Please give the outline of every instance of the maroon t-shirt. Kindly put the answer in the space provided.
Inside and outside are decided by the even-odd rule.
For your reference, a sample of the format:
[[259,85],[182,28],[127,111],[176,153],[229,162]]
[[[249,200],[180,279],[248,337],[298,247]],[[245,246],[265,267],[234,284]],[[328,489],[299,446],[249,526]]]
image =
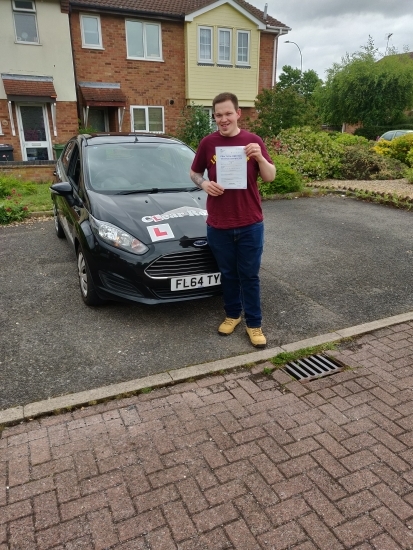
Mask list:
[[[227,229],[247,226],[262,221],[263,217],[261,205],[261,200],[258,189],[257,179],[259,172],[259,164],[255,159],[247,158],[247,189],[226,189],[222,195],[216,197],[208,195],[207,200],[207,209],[208,213],[207,224],[218,229]],[[216,147],[235,146],[245,146],[250,143],[256,143],[260,145],[264,158],[272,164],[273,163],[261,138],[254,134],[241,129],[238,135],[231,137],[224,137],[218,131],[211,134],[202,139],[191,167],[194,172],[203,174],[207,169],[209,180],[217,182],[216,175]]]

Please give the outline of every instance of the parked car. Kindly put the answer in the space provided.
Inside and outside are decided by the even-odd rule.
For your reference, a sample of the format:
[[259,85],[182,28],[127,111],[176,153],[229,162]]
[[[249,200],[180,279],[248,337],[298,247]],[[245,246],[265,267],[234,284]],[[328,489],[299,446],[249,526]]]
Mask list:
[[51,187],[56,235],[60,238],[67,237],[76,252],[81,296],[86,304],[92,306],[99,305],[107,299],[132,301],[153,304],[208,297],[221,292],[220,274],[206,239],[206,193],[194,185],[188,175],[194,155],[193,150],[179,140],[163,135],[136,133],[126,134],[77,135],[66,144],[56,166],[56,181]]
[[378,140],[383,139],[389,141],[390,141],[407,133],[413,133],[413,130],[391,130],[387,132],[386,132],[378,138]]

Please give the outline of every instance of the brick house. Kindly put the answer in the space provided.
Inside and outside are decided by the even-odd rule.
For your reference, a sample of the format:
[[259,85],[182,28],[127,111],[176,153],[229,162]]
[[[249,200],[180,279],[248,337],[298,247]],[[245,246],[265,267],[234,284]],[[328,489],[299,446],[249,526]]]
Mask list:
[[275,81],[278,37],[291,29],[243,0],[154,0],[150,3],[144,0],[125,0],[122,4],[117,0],[65,0],[69,11],[75,75],[80,116],[83,126],[102,131],[125,131],[142,130],[174,134],[183,107],[195,103],[211,109],[213,97],[219,92],[230,90],[238,95],[242,107],[251,115],[256,95],[263,87],[271,87]]
[[11,146],[14,160],[53,160],[53,145],[63,142],[77,131],[77,107],[68,14],[62,13],[59,0],[0,0],[0,143]]

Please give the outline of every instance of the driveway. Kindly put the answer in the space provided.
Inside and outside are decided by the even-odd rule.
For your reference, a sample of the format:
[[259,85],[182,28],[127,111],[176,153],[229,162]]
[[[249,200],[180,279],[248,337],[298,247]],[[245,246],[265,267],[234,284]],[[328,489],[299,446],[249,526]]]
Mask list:
[[[0,227],[0,409],[142,377],[167,370],[253,352],[242,325],[231,337],[220,337],[215,330],[223,316],[221,298],[158,306],[112,303],[97,309],[86,308],[80,298],[74,254],[68,243],[55,237],[52,219],[10,227]],[[261,275],[264,326],[269,348],[361,323],[413,310],[413,213],[337,196],[265,202],[266,242]]]

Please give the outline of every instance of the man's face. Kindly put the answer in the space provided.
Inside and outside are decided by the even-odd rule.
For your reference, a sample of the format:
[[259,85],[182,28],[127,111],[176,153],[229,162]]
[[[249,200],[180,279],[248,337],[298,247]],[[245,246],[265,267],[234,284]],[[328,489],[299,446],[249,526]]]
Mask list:
[[240,109],[236,110],[231,100],[228,100],[221,103],[216,104],[214,110],[214,117],[219,131],[223,136],[230,137],[237,135],[239,132],[237,122],[241,115]]

